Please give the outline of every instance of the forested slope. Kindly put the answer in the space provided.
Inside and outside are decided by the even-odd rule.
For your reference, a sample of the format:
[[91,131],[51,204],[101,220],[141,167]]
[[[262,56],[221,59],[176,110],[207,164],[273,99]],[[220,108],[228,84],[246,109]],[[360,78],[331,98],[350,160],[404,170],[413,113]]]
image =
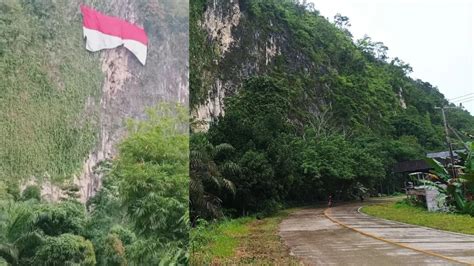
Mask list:
[[[358,40],[352,38],[347,17],[338,16],[332,24],[312,7],[291,0],[277,1],[245,0],[235,1],[213,0],[192,1],[190,26],[191,52],[190,92],[195,133],[191,138],[192,160],[192,209],[196,217],[210,217],[219,215],[221,200],[225,208],[242,213],[272,209],[283,202],[321,200],[331,193],[347,197],[353,196],[366,188],[393,187],[397,182],[390,173],[394,162],[420,158],[428,151],[447,150],[444,141],[441,112],[434,107],[450,105],[436,87],[425,81],[412,79],[409,75],[412,70],[408,63],[398,58],[387,58],[387,46],[368,37]],[[450,109],[447,113],[450,125],[462,134],[474,131],[474,117],[462,109]]]

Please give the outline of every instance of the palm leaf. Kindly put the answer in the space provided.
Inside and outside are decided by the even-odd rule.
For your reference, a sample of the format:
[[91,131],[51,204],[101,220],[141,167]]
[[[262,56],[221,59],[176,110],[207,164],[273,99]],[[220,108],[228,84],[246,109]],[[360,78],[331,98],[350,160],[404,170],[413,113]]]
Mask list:
[[236,194],[236,189],[235,184],[231,181],[227,179],[223,178],[222,181],[224,185],[224,187],[234,195]]
[[435,173],[445,181],[446,181],[451,178],[450,177],[448,172],[442,164],[441,164],[437,161],[431,158],[428,158],[424,160],[428,163],[429,166],[433,168]]
[[214,156],[219,156],[223,154],[230,154],[235,151],[235,148],[231,145],[226,143],[222,143],[214,147]]
[[16,265],[18,264],[19,254],[18,250],[14,245],[8,244],[0,244],[0,257],[2,258],[11,265]]
[[23,235],[14,242],[14,244],[19,252],[19,257],[23,258],[26,257],[32,257],[35,255],[37,247],[41,246],[44,241],[44,239],[42,235],[37,232],[29,232]]

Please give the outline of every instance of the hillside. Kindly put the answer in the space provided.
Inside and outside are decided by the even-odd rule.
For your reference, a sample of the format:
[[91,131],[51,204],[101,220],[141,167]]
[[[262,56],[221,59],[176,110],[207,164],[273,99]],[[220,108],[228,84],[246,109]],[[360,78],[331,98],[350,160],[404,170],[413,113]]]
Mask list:
[[[280,72],[296,76],[304,81],[304,89],[310,102],[316,106],[330,106],[339,113],[338,118],[346,117],[340,124],[350,121],[365,122],[375,116],[392,117],[397,116],[384,109],[385,106],[393,107],[391,111],[401,113],[416,112],[419,117],[429,113],[435,125],[439,125],[439,113],[433,109],[437,105],[447,104],[446,100],[437,88],[425,81],[410,79],[407,74],[411,71],[409,65],[397,58],[386,58],[387,48],[381,43],[368,38],[363,40],[352,40],[349,30],[329,22],[316,11],[293,3],[295,1],[215,1],[193,1],[191,48],[192,80],[191,99],[196,119],[216,119],[224,110],[224,98],[231,96],[240,88],[243,80],[256,75],[275,75]],[[472,122],[466,112],[452,114],[465,122]],[[343,114],[339,104],[350,98],[352,103]],[[456,127],[473,129],[468,125],[463,125],[455,118]]]
[[[272,209],[282,202],[317,200],[325,199],[331,193],[350,195],[363,188],[383,193],[392,192],[401,182],[391,175],[392,165],[398,161],[421,158],[428,151],[446,150],[441,113],[434,107],[450,105],[441,92],[428,82],[411,78],[409,62],[387,56],[388,46],[369,37],[354,41],[348,27],[348,18],[340,16],[332,24],[310,5],[299,4],[292,0],[277,1],[249,0],[226,1],[222,0],[191,2],[190,37],[190,97],[195,133],[192,137],[191,149],[197,154],[192,182],[198,184],[194,193],[194,211],[199,217],[216,216],[220,198],[224,207],[242,213]],[[447,114],[450,125],[467,138],[465,133],[474,131],[474,117],[462,109],[450,109]],[[219,186],[208,176],[216,176],[235,184],[236,194]],[[224,144],[232,148],[223,154],[209,151],[209,147],[220,147]],[[205,207],[201,201],[211,198],[213,208]],[[228,168],[229,164],[233,165],[232,172]]]
[[[99,161],[113,158],[117,153],[116,145],[126,134],[126,119],[145,119],[145,109],[163,101],[179,102],[186,105],[188,97],[186,67],[187,61],[187,4],[182,1],[134,1],[120,0],[109,2],[85,1],[35,1],[10,0],[1,2],[0,29],[0,69],[3,74],[0,78],[0,179],[18,181],[23,184],[42,183],[44,197],[56,200],[63,194],[59,187],[69,183],[78,186],[81,200],[85,201],[96,193],[101,184],[100,176],[93,172]],[[81,3],[88,4],[107,14],[122,17],[143,26],[149,35],[148,61],[146,66],[142,66],[131,53],[122,47],[96,53],[86,51],[82,33],[82,19],[79,9]]]

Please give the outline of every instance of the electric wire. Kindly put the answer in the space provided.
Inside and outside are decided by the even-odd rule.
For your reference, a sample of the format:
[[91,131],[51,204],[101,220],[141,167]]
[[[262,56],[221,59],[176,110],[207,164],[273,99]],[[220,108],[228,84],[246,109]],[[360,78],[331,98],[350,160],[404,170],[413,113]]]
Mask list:
[[466,98],[455,100],[450,100],[450,102],[462,102],[467,100],[471,100],[474,99],[474,96]]
[[451,101],[459,98],[463,98],[469,96],[470,97],[474,96],[474,93],[470,93],[460,96],[449,99],[447,100]]

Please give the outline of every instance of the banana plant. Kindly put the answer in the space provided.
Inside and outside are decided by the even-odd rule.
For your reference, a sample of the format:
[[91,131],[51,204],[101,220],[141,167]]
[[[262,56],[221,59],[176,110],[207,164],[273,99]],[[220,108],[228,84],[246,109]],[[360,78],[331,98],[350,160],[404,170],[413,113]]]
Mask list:
[[466,152],[467,153],[460,153],[461,158],[465,161],[462,178],[468,182],[474,183],[474,142],[470,143],[467,143],[466,147],[468,148]]
[[466,198],[467,194],[474,195],[474,156],[473,152],[474,148],[474,143],[466,143],[467,149],[465,153],[459,153],[460,157],[464,159],[464,166],[458,177],[454,178],[450,176],[448,170],[436,160],[430,158],[425,161],[433,168],[432,173],[436,175],[437,179],[442,183],[447,185],[446,189],[436,186],[437,189],[442,193],[447,193],[452,199],[457,209],[464,213],[474,214],[474,200]]

